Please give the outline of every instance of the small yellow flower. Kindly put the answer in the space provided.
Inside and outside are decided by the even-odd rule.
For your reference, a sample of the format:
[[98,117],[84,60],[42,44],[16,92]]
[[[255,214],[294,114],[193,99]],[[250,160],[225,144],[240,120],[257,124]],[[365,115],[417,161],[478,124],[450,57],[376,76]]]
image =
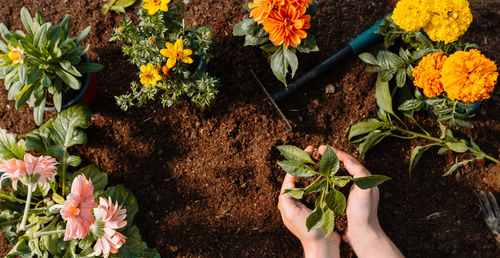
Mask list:
[[155,42],[155,38],[151,37],[148,38],[148,43],[150,44],[154,44]]
[[212,34],[209,30],[206,34],[207,37],[211,37],[212,35]]
[[13,46],[8,46],[8,47],[10,51],[7,55],[9,59],[13,61],[12,65],[20,64],[24,64],[24,51],[19,47],[14,48]]
[[431,8],[432,14],[430,21],[424,26],[424,30],[429,36],[432,41],[442,41],[447,44],[458,40],[458,38],[466,32],[470,25],[473,19],[469,6],[469,2],[466,0],[447,0],[445,1],[435,0]]
[[460,100],[466,102],[473,102],[490,98],[490,94],[494,89],[498,78],[497,65],[493,61],[482,55],[480,51],[475,49],[468,51],[458,51],[448,57],[443,66],[441,79],[444,89],[451,100]]
[[412,74],[414,78],[414,85],[418,87],[423,89],[424,95],[430,98],[438,96],[443,92],[443,88],[441,80],[441,73],[443,65],[447,57],[443,52],[437,52],[426,56],[419,62],[418,66],[412,69]]
[[154,64],[148,64],[147,66],[143,65],[140,66],[141,73],[139,77],[140,77],[140,81],[143,85],[147,87],[151,85],[156,87],[158,81],[162,79],[162,76],[159,75],[158,72],[153,65]]
[[424,27],[429,21],[431,17],[431,13],[430,6],[432,0],[402,0],[397,3],[392,16],[391,16],[395,24],[401,28],[407,31],[417,31]]
[[143,6],[144,9],[147,10],[149,15],[153,15],[157,13],[160,10],[166,12],[168,11],[168,2],[169,4],[170,0],[144,0],[145,4]]
[[173,46],[173,44],[168,42],[165,44],[167,48],[165,49],[161,49],[160,52],[163,56],[168,57],[167,63],[167,67],[169,68],[173,68],[176,64],[178,60],[189,64],[193,63],[193,59],[190,57],[188,57],[192,54],[192,50],[188,49],[184,49],[182,39],[178,39],[175,43]]
[[118,29],[118,33],[122,34],[124,32],[124,28],[120,27]]

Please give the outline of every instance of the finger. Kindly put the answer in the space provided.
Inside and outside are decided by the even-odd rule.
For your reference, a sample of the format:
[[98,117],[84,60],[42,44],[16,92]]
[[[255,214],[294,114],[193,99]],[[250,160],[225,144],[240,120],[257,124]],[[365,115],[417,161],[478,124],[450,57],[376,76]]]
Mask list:
[[[343,162],[344,165],[346,169],[354,178],[368,176],[372,174],[356,159],[349,154],[332,147],[333,150],[337,156],[339,160],[339,161]],[[321,145],[318,150],[320,154],[323,154],[326,149],[327,145]]]
[[314,151],[314,147],[312,146],[308,146],[304,151],[308,153],[310,155],[312,155]]
[[295,183],[296,177],[293,176],[287,173],[282,184],[281,191],[279,192],[283,195],[286,189],[290,188],[294,188],[295,187]]

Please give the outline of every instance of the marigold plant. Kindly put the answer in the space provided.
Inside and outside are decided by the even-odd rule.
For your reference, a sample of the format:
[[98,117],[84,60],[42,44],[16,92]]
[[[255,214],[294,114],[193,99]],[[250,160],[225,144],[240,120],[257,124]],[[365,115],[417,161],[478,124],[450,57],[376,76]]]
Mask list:
[[397,25],[403,29],[407,31],[417,31],[423,28],[429,21],[431,17],[431,8],[430,3],[434,0],[400,0],[397,4],[393,12],[392,18]]
[[498,79],[497,65],[491,60],[486,57],[478,50],[473,49],[468,51],[458,51],[449,56],[449,58],[444,63],[442,73],[442,80],[443,87],[446,92],[448,97],[452,100],[460,100],[466,102],[473,102],[483,100],[490,98],[490,94],[494,89]]
[[419,62],[418,66],[412,69],[412,73],[415,79],[414,82],[415,86],[423,89],[424,95],[430,98],[436,97],[440,95],[443,91],[443,86],[441,80],[441,74],[442,68],[444,63],[447,58],[444,52],[438,52],[426,56]]
[[[18,138],[0,128],[0,170],[2,185],[11,185],[14,187],[0,189],[0,228],[5,237],[14,246],[5,257],[84,257],[99,256],[108,257],[113,254],[117,257],[159,257],[157,251],[149,248],[141,239],[138,228],[133,225],[133,218],[138,211],[137,198],[122,185],[107,187],[108,178],[106,173],[91,165],[78,169],[82,162],[80,157],[69,153],[68,148],[85,143],[87,138],[82,128],[87,128],[91,117],[90,112],[86,106],[77,105],[64,110],[54,119],[50,120],[34,131]],[[29,153],[34,151],[43,155],[36,157]]]
[[158,94],[163,106],[169,107],[178,103],[183,96],[187,96],[198,106],[208,105],[215,97],[219,83],[218,79],[209,75],[206,70],[210,57],[210,47],[213,41],[213,35],[209,28],[205,26],[193,28],[184,23],[184,17],[181,13],[184,6],[182,2],[174,4],[167,0],[148,0],[143,3],[138,13],[139,26],[135,25],[127,15],[112,35],[111,41],[121,41],[123,53],[129,57],[130,62],[134,64],[140,69],[139,82],[134,81],[131,85],[131,93],[115,97],[119,106],[124,110],[134,106],[141,106],[147,102],[155,99]]
[[442,41],[446,43],[449,43],[457,41],[459,37],[467,31],[473,19],[469,6],[469,2],[466,0],[449,0],[447,1],[433,0],[433,4],[431,5],[432,15],[428,24],[424,27],[424,31],[428,34],[431,40],[436,41]]
[[291,73],[291,77],[293,78],[298,68],[298,59],[296,55],[296,49],[303,53],[308,53],[318,51],[314,37],[306,31],[310,28],[311,17],[315,12],[317,8],[317,0],[255,0],[243,6],[250,12],[251,19],[246,19],[237,24],[233,28],[233,36],[245,36],[245,46],[260,46],[265,51],[272,54],[269,61],[274,74],[283,84],[287,85],[287,74]]

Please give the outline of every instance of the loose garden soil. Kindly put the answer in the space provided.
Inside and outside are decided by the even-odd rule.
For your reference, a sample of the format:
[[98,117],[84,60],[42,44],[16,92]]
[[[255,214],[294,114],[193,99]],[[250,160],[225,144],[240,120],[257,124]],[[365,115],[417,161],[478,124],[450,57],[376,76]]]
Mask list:
[[[30,11],[41,10],[53,22],[60,22],[66,13],[71,13],[74,33],[92,24],[92,31],[86,42],[90,45],[89,60],[106,65],[105,69],[97,74],[99,81],[99,94],[90,107],[94,114],[88,131],[88,144],[71,150],[83,158],[85,164],[94,164],[110,174],[111,184],[124,184],[138,197],[140,208],[136,220],[144,239],[164,256],[215,257],[300,257],[302,253],[300,243],[284,226],[276,206],[282,180],[285,174],[275,163],[282,158],[275,147],[281,144],[292,144],[302,147],[326,143],[350,153],[356,153],[358,147],[347,142],[348,129],[355,123],[375,116],[376,106],[374,94],[375,75],[364,72],[366,65],[354,58],[328,71],[323,77],[308,84],[307,89],[279,104],[295,130],[286,133],[283,123],[273,108],[267,104],[262,93],[250,76],[249,70],[253,69],[270,91],[275,92],[283,88],[273,76],[261,49],[243,46],[243,38],[232,36],[232,26],[249,14],[241,7],[245,0],[187,0],[188,25],[210,25],[216,36],[209,71],[221,79],[220,93],[210,106],[200,109],[186,101],[177,107],[163,108],[159,102],[122,112],[115,103],[114,96],[127,92],[130,82],[137,79],[138,70],[123,57],[119,44],[108,42],[112,30],[124,16],[113,14],[104,16],[99,12],[105,1],[85,0],[63,1],[29,1],[3,0],[0,10],[0,20],[10,28],[21,29],[19,11],[24,4]],[[387,233],[407,257],[500,257],[500,252],[482,218],[473,191],[482,190],[498,193],[500,189],[500,167],[484,161],[468,165],[447,178],[440,175],[456,161],[456,155],[437,156],[435,149],[426,153],[410,176],[407,169],[411,148],[425,141],[386,139],[368,154],[364,163],[373,173],[384,174],[394,178],[381,186],[380,222]],[[343,47],[347,42],[393,9],[396,1],[387,0],[375,1],[360,0],[320,1],[321,6],[310,30],[316,37],[321,51],[307,56],[301,55],[298,77]],[[474,21],[464,39],[477,42],[488,57],[500,64],[500,1],[470,0]],[[486,153],[498,158],[500,150],[500,91],[498,86],[491,99],[484,102],[471,130],[460,130],[462,136],[471,135]],[[7,91],[0,90],[0,127],[17,134],[26,133],[36,128],[30,107],[14,110],[14,102],[7,100]],[[430,128],[437,125],[423,113],[418,119]],[[355,256],[346,244],[341,248],[345,258]],[[3,239],[0,254],[5,254],[10,247]],[[325,94],[325,87],[331,84],[335,89],[334,93]],[[135,13],[140,6],[137,2],[128,12]],[[370,50],[376,52],[380,46]]]

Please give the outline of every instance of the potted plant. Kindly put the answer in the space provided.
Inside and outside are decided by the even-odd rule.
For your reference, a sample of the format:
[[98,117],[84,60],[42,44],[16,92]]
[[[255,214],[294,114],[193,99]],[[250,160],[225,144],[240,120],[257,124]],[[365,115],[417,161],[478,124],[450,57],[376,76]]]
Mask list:
[[[75,105],[62,111],[55,119],[51,119],[39,128],[17,140],[15,136],[0,128],[0,181],[4,187],[0,191],[0,226],[5,237],[13,246],[6,257],[102,257],[160,257],[156,250],[148,248],[146,243],[142,241],[139,230],[132,222],[139,209],[136,197],[122,185],[108,186],[108,175],[92,165],[78,168],[82,162],[81,158],[68,152],[69,147],[86,143],[87,136],[82,129],[87,128],[92,114],[85,105]],[[33,151],[40,155],[35,157]]]
[[252,18],[246,19],[240,22],[233,27],[233,36],[245,36],[244,46],[260,46],[263,51],[273,54],[269,58],[270,65],[274,75],[279,80],[286,86],[287,84],[287,74],[291,73],[291,77],[293,78],[298,68],[299,62],[296,54],[297,50],[302,53],[309,53],[319,51],[314,36],[307,32],[311,25],[310,22],[316,11],[318,3],[317,0],[255,0],[242,6],[249,12]]
[[27,103],[34,107],[34,118],[37,125],[43,123],[44,111],[50,107],[59,112],[63,109],[73,104],[82,96],[90,81],[90,73],[103,69],[102,65],[89,62],[86,54],[90,45],[80,46],[90,31],[90,26],[86,28],[75,38],[68,38],[71,20],[68,14],[58,26],[46,21],[43,14],[39,10],[33,18],[24,6],[21,10],[21,18],[25,31],[9,31],[4,24],[0,24],[0,33],[5,42],[0,40],[0,50],[5,54],[0,54],[0,78],[4,79],[5,86],[8,91],[8,99],[16,101],[15,107],[18,109]]
[[121,41],[123,53],[129,57],[130,62],[140,69],[139,77],[140,81],[131,83],[131,93],[126,94],[116,97],[117,104],[125,111],[132,106],[140,106],[153,99],[159,94],[162,105],[168,107],[177,104],[182,96],[187,96],[198,106],[208,105],[215,96],[219,83],[218,79],[209,75],[206,70],[210,57],[209,51],[213,40],[213,35],[210,29],[205,26],[193,28],[184,23],[184,17],[181,13],[184,6],[182,2],[173,5],[169,5],[170,0],[155,1],[145,0],[138,13],[139,24],[137,27],[127,15],[115,31],[110,41]]

